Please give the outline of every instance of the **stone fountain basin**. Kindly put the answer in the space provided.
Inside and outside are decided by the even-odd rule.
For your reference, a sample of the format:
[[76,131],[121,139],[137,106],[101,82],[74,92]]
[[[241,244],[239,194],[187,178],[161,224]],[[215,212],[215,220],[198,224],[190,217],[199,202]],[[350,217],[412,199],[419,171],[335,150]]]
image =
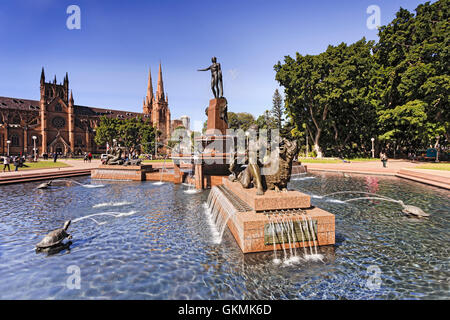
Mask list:
[[[274,250],[274,246],[268,233],[269,227],[275,216],[280,218],[283,217],[284,221],[303,221],[302,214],[306,218],[311,218],[315,231],[314,237],[318,246],[331,245],[335,244],[335,216],[328,212],[319,208],[311,206],[310,197],[307,195],[297,191],[291,191],[279,193],[272,191],[268,191],[262,196],[257,196],[255,189],[244,189],[239,182],[231,182],[227,178],[223,178],[223,186],[229,191],[248,205],[253,210],[243,211],[239,211],[228,219],[227,225],[243,253],[257,252]],[[292,244],[295,248],[314,246],[313,241],[296,241]],[[283,244],[278,238],[275,245],[275,250],[281,250],[289,248],[287,238]],[[224,211],[220,210],[220,214],[227,215]]]

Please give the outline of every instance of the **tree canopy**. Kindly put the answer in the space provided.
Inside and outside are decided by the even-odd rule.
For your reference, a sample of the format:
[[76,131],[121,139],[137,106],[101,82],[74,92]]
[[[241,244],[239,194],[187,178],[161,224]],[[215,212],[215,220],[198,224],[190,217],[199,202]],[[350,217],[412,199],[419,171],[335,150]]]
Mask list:
[[96,129],[95,142],[100,145],[108,144],[113,146],[113,141],[114,139],[123,146],[131,153],[138,150],[146,153],[150,153],[154,150],[156,129],[148,122],[139,117],[126,119],[111,118],[103,116],[98,127]]
[[437,135],[444,135],[448,141],[449,117],[448,97],[450,90],[449,61],[450,41],[449,18],[449,0],[441,0],[432,4],[428,2],[417,7],[415,15],[404,9],[400,9],[393,21],[379,29],[379,42],[367,41],[364,38],[350,45],[343,43],[336,46],[329,46],[326,51],[316,55],[302,55],[297,53],[295,57],[286,56],[283,63],[279,62],[275,65],[276,79],[285,89],[285,101],[288,117],[293,126],[292,134],[300,139],[309,136],[319,157],[324,151],[327,155],[342,156],[369,155],[371,147],[371,137],[375,138],[380,147],[412,149],[425,146]]

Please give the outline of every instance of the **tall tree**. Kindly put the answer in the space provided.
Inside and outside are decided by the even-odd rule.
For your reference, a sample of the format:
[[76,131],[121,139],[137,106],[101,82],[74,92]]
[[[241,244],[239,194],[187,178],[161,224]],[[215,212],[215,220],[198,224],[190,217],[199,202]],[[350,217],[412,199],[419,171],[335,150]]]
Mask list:
[[255,119],[253,115],[249,113],[245,112],[236,113],[232,112],[228,112],[228,124],[230,129],[241,129],[245,131],[251,126],[249,125],[256,124]]
[[271,113],[272,115],[275,120],[276,128],[281,131],[283,123],[285,110],[283,103],[282,97],[279,92],[278,89],[276,89],[273,96]]
[[276,127],[276,121],[269,110],[266,110],[264,113],[257,118],[256,123],[260,129],[275,129]]
[[284,64],[279,63],[274,67],[277,72],[276,77],[280,84],[285,87],[286,106],[291,122],[295,125],[297,134],[305,130],[310,137],[317,156],[321,158],[323,150],[335,155],[342,155],[353,151],[355,144],[361,149],[369,142],[374,127],[373,123],[376,116],[370,97],[375,96],[369,89],[367,85],[371,80],[373,66],[371,51],[374,43],[363,39],[349,46],[343,43],[338,46],[329,46],[325,52],[314,56],[310,55],[303,56],[297,53],[295,60],[288,56],[285,59]]
[[150,153],[154,145],[156,131],[151,124],[139,117],[135,118],[124,119],[110,118],[103,116],[98,127],[96,129],[95,142],[100,145],[108,143],[112,146],[114,138],[125,147],[126,147],[128,152],[132,153],[137,150],[144,151],[142,152]]
[[416,8],[416,15],[405,9],[400,9],[391,23],[380,28],[379,35],[380,39],[374,50],[377,62],[380,66],[380,73],[378,85],[381,100],[378,106],[379,123],[382,133],[379,137],[387,142],[392,141],[398,145],[406,145],[412,148],[427,145],[435,135],[444,135],[449,141],[450,123],[449,105],[450,79],[449,71],[450,51],[450,12],[448,0],[440,0],[432,4],[428,2],[420,5]]

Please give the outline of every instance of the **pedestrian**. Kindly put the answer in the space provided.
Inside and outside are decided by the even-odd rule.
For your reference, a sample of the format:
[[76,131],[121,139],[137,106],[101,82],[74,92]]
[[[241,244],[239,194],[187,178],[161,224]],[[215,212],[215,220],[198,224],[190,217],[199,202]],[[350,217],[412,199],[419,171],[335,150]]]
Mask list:
[[29,166],[25,164],[26,160],[26,156],[25,155],[20,158],[19,159],[19,166],[22,167],[29,167]]
[[91,162],[92,158],[93,157],[91,152],[89,152],[88,156],[89,164]]
[[84,154],[84,162],[85,164],[88,160],[88,155],[86,151]]
[[9,172],[11,171],[10,168],[10,160],[9,156],[4,156],[3,159],[4,168],[3,166],[3,171],[4,173],[7,167]]
[[13,163],[15,167],[15,171],[18,171],[18,169],[20,165],[19,157],[17,156],[16,155],[13,159]]
[[387,167],[387,163],[388,159],[385,151],[384,150],[380,152],[380,158],[383,164],[384,169],[385,168]]
[[56,151],[53,156],[54,163],[55,162],[56,162],[58,157],[58,153]]

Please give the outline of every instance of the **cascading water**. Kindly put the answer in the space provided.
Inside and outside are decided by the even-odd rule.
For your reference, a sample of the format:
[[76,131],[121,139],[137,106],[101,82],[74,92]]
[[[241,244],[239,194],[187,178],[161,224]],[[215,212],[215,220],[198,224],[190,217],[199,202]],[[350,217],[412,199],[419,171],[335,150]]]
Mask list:
[[[309,235],[310,251],[310,255],[306,255],[305,258],[307,260],[311,260],[316,261],[320,260],[321,262],[323,259],[323,255],[319,254],[318,253],[317,248],[317,244],[315,236],[316,233],[313,225],[312,220],[309,216],[303,215],[302,214],[302,218],[306,225],[306,229]],[[311,243],[312,241],[314,248],[314,252],[313,254]]]
[[207,200],[207,204],[205,212],[208,218],[210,225],[212,229],[213,237],[214,242],[217,244],[221,243],[224,231],[227,225],[228,220],[234,216],[238,212],[234,206],[222,191],[218,187],[213,187],[209,195]]
[[298,166],[293,166],[291,172],[291,178],[292,176],[303,175],[307,174],[307,173],[302,165],[296,165]]
[[276,264],[282,263],[281,262],[281,260],[277,258],[277,254],[275,236],[276,232],[275,229],[275,225],[271,216],[270,214],[269,217],[269,221],[270,231],[272,235],[273,248],[274,252],[274,258],[273,262]]
[[[306,244],[303,246],[304,260],[317,261],[323,261],[323,256],[319,254],[317,249],[316,232],[311,218],[305,215],[295,215],[285,214],[280,212],[280,213],[268,215],[269,222],[267,231],[268,239],[272,239],[274,255],[273,263],[278,264],[282,262],[286,265],[294,264],[300,261],[301,257],[297,255],[296,243],[300,242]],[[283,260],[280,260],[277,255],[277,244],[280,243],[280,250],[283,250]],[[307,247],[309,247],[309,251],[308,253]]]
[[[195,189],[195,185],[194,183],[187,183],[188,189],[184,191],[184,193],[189,194],[195,194],[201,192],[201,190],[199,190]],[[192,182],[194,179],[193,170],[192,168],[189,172],[189,181]]]
[[162,181],[163,177],[163,172],[165,171],[165,167],[167,156],[165,156],[164,159],[162,170],[160,172],[160,181],[158,182],[152,183],[155,185],[161,185],[165,183]]

